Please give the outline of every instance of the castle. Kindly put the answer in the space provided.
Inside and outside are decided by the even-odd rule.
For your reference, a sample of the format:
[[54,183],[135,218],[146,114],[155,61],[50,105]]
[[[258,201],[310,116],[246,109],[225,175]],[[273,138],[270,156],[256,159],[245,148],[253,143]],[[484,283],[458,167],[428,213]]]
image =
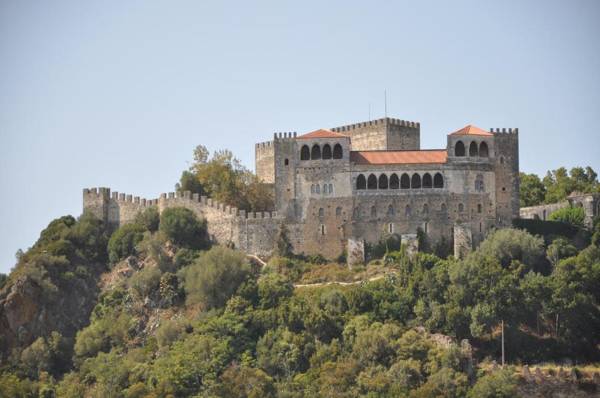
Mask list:
[[335,258],[350,246],[349,252],[363,254],[363,242],[376,243],[385,236],[395,234],[413,245],[419,228],[432,244],[443,239],[454,243],[455,255],[460,255],[479,243],[490,229],[510,226],[513,219],[519,217],[519,180],[518,129],[492,129],[488,131],[470,125],[447,135],[447,148],[423,151],[420,147],[420,124],[391,118],[382,119],[315,131],[301,135],[294,133],[276,133],[272,141],[255,144],[256,175],[266,184],[272,184],[275,198],[275,212],[247,213],[189,192],[162,194],[159,199],[148,200],[114,192],[107,188],[83,189],[83,207],[114,227],[133,220],[136,213],[150,206],[157,206],[160,212],[166,207],[184,206],[207,219],[210,235],[218,242],[231,244],[248,253],[267,255],[273,251],[280,225],[285,224],[295,252]]

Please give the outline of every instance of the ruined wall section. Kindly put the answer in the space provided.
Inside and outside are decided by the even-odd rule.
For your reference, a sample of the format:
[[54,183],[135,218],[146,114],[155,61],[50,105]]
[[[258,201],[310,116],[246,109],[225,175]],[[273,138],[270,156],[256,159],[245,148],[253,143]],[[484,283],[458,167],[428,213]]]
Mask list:
[[268,141],[255,144],[255,172],[257,176],[262,182],[270,184],[274,183],[274,148],[273,141]]
[[154,205],[161,212],[168,208],[177,207],[185,207],[194,212],[198,217],[206,219],[209,236],[220,244],[232,244],[237,248],[249,253],[266,255],[272,252],[275,243],[278,227],[282,222],[277,212],[249,212],[225,205],[205,196],[185,192],[181,194],[171,192],[161,194],[159,199],[148,200],[116,192],[111,193],[109,188],[93,189],[83,189],[83,208],[100,218],[113,228],[120,226],[133,221],[138,213]]
[[332,131],[347,135],[352,139],[352,150],[356,151],[363,150],[416,150],[420,149],[420,123],[391,118],[384,118],[375,120],[337,127],[331,128]]

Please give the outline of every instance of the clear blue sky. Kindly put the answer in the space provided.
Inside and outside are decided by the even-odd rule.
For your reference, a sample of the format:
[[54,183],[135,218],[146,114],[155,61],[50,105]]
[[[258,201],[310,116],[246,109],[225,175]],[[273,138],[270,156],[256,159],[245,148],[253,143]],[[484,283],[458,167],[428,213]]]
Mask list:
[[218,1],[106,1],[100,2],[3,0],[0,5],[0,272],[7,272],[14,264],[14,252],[30,247],[50,220],[65,214],[80,215],[82,187],[108,186],[115,190],[152,198],[172,189],[182,170],[186,168],[197,143],[212,149],[230,148],[248,167],[253,167],[254,142],[269,140],[274,131],[305,131],[367,120],[370,103],[373,118],[383,117],[383,91],[388,92],[388,116],[421,122],[422,148],[443,148],[448,133],[470,123],[483,127],[520,127],[521,170],[539,173],[561,166],[589,165],[600,172],[600,1],[362,1],[230,2]]

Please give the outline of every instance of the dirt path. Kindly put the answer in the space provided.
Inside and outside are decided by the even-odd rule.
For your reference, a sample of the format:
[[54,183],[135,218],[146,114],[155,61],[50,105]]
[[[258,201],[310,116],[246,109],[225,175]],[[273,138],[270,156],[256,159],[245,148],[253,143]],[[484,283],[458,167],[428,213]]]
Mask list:
[[387,274],[377,275],[370,278],[356,281],[348,282],[335,281],[327,282],[320,282],[309,284],[294,284],[294,288],[313,287],[333,285],[338,285],[342,286],[355,285],[365,282],[370,282],[378,280],[384,278]]

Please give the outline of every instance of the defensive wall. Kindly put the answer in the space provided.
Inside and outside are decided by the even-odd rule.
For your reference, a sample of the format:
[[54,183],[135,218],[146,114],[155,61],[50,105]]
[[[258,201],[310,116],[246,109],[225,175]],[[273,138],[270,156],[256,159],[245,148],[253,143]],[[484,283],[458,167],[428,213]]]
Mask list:
[[115,228],[133,221],[138,213],[150,207],[156,207],[160,213],[166,208],[179,207],[188,208],[200,217],[206,219],[209,234],[212,239],[222,244],[232,244],[237,248],[249,253],[264,255],[270,254],[273,248],[279,226],[283,221],[276,212],[247,212],[215,201],[210,198],[186,191],[181,194],[172,192],[161,194],[158,199],[146,199],[128,194],[113,192],[108,188],[101,188],[83,189],[83,210],[90,212],[107,223],[110,227]]
[[560,209],[572,206],[583,207],[585,214],[584,225],[588,227],[592,227],[594,218],[600,216],[600,193],[585,194],[576,192],[573,192],[566,200],[556,203],[520,208],[520,218],[527,219],[534,219],[547,220],[552,213]]

